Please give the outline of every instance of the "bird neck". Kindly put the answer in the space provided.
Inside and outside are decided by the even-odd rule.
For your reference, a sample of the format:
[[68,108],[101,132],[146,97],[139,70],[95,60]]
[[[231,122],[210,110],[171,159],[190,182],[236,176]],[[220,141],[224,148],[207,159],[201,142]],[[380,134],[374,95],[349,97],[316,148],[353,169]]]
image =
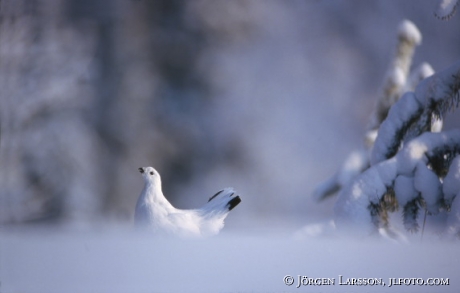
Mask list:
[[169,202],[164,196],[162,190],[161,184],[156,183],[158,182],[147,181],[144,188],[145,188],[144,197],[144,201],[149,202],[150,204],[163,206],[167,208],[173,208],[171,204]]

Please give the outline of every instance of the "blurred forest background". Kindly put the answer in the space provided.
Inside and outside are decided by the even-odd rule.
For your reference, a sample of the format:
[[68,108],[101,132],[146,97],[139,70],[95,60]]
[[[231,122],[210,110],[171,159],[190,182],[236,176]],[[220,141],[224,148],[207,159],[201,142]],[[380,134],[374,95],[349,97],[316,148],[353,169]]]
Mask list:
[[[424,38],[415,51],[414,66],[426,61],[437,71],[447,67],[460,58],[460,15],[446,22],[433,17],[438,0],[387,0],[227,1],[191,0],[0,0],[0,223],[6,225],[33,223],[131,223],[134,206],[144,182],[136,169],[141,166],[154,166],[162,176],[165,195],[179,208],[199,207],[221,187],[232,186],[240,193],[243,201],[227,220],[228,229],[268,229],[286,223],[299,225],[331,218],[333,199],[319,204],[312,201],[311,194],[316,185],[334,172],[349,152],[359,146],[394,49],[398,24],[404,19],[414,21]],[[459,127],[460,120],[451,114],[445,123],[445,129]]]

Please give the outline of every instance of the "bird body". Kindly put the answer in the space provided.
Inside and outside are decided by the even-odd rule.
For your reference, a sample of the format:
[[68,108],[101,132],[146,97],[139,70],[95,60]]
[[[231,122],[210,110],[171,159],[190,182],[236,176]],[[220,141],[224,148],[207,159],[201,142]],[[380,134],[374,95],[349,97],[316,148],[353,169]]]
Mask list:
[[138,199],[135,210],[135,225],[147,227],[157,233],[166,234],[171,234],[183,236],[204,236],[217,234],[224,227],[224,220],[230,211],[241,202],[240,196],[235,195],[233,188],[226,188],[220,191],[210,198],[208,202],[202,207],[198,209],[185,210],[175,208],[165,197],[162,192],[161,179],[159,174],[153,167],[144,167],[139,169],[143,176],[145,181],[145,186]]

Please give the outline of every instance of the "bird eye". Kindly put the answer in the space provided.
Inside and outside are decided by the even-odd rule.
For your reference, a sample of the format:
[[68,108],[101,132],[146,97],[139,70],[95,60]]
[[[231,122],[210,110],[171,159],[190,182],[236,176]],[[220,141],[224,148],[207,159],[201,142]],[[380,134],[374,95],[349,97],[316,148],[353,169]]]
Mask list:
[[151,170],[150,175],[154,175],[154,172],[152,171]]

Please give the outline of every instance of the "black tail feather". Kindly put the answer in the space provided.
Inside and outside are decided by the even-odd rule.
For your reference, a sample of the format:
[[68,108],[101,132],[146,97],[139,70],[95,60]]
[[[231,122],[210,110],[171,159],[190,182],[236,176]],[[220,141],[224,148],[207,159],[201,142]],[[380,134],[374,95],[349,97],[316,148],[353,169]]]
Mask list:
[[230,212],[234,207],[236,207],[241,201],[241,200],[239,196],[237,196],[235,197],[229,201],[227,205],[229,209]]

